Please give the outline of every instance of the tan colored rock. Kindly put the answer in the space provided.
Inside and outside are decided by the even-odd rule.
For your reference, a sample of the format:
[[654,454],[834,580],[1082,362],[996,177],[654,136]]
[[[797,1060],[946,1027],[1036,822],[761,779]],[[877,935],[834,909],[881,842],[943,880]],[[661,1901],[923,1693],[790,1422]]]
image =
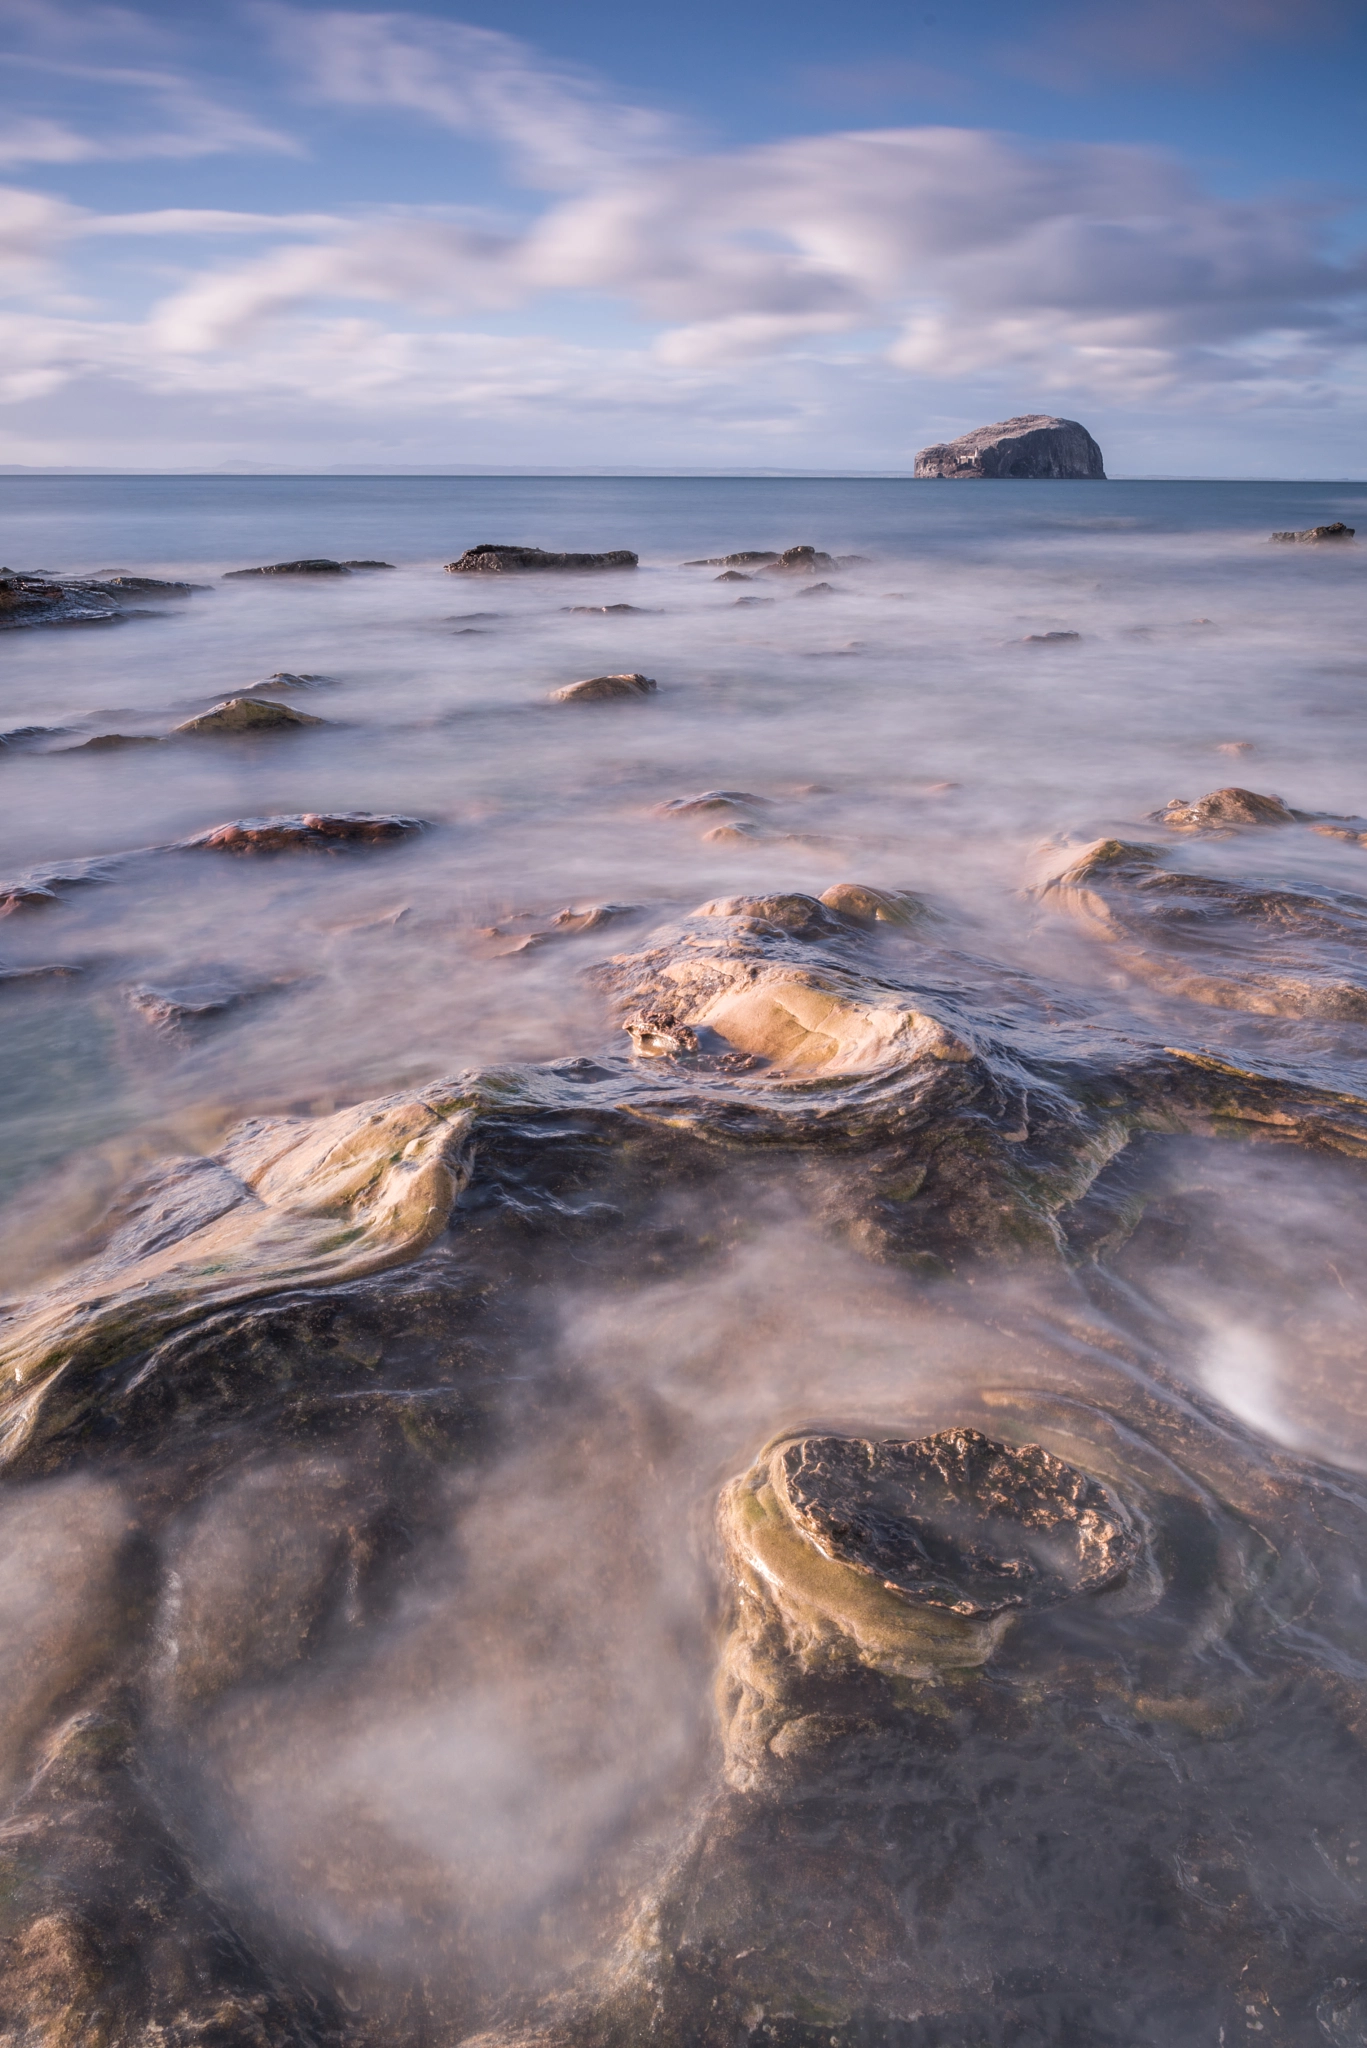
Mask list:
[[188,849],[249,853],[306,850],[335,851],[345,846],[389,843],[424,830],[422,820],[398,815],[354,812],[326,814],[317,813],[232,820],[181,843]]
[[166,1161],[126,1195],[104,1250],[42,1294],[10,1303],[0,1337],[0,1466],[73,1420],[86,1408],[98,1370],[213,1309],[292,1285],[335,1285],[410,1259],[442,1229],[468,1172],[461,1153],[471,1114],[458,1100],[407,1096],[378,1099],[321,1119],[254,1118],[236,1128],[217,1156]]
[[655,692],[658,686],[654,680],[637,671],[588,678],[562,687],[551,693],[550,702],[557,703],[599,702],[644,697]]
[[238,696],[230,698],[174,728],[179,733],[194,735],[235,735],[277,729],[324,725],[324,720],[270,700]]
[[862,925],[881,923],[911,926],[921,922],[928,914],[926,903],[910,891],[885,889],[851,882],[837,884],[823,892],[819,901],[840,915]]
[[1259,793],[1236,786],[1229,786],[1209,793],[1195,802],[1175,797],[1160,811],[1153,814],[1153,821],[1184,832],[1218,832],[1247,827],[1272,826],[1298,822],[1298,815],[1278,797]]

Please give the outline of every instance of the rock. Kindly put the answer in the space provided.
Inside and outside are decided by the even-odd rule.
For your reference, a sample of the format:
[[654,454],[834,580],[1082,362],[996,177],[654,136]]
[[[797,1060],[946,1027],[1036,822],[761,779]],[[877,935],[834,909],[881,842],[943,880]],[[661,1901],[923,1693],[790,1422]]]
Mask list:
[[348,559],[341,562],[341,567],[347,570],[357,571],[378,570],[391,570],[396,566],[384,561],[365,559]]
[[655,692],[658,686],[654,680],[637,672],[629,672],[585,679],[565,686],[551,693],[550,703],[598,702],[643,697]]
[[702,566],[736,568],[745,565],[772,563],[779,559],[777,551],[760,551],[751,550],[736,552],[723,557],[694,559],[686,562],[681,566]]
[[63,752],[76,751],[92,751],[109,752],[158,744],[162,741],[160,735],[131,735],[112,733],[97,735],[80,743],[75,747],[59,750]]
[[210,586],[117,573],[112,573],[102,577],[91,587],[109,591],[134,593],[141,596],[171,598],[189,596]]
[[1292,542],[1311,543],[1352,541],[1356,531],[1340,520],[1301,531],[1275,531],[1270,537],[1273,542]]
[[835,586],[823,581],[808,585],[797,593],[799,597],[808,597],[819,594],[835,594]]
[[224,581],[263,576],[307,577],[312,576],[341,576],[350,573],[348,564],[326,558],[308,558],[300,560],[256,567],[224,573]]
[[734,601],[735,607],[738,608],[743,606],[748,607],[773,604],[777,601],[771,597],[751,596],[745,596]]
[[737,570],[727,570],[713,580],[719,583],[748,583],[754,580],[752,576]]
[[571,614],[614,615],[625,614],[645,615],[648,608],[638,607],[628,603],[618,603],[593,606],[587,605],[576,605],[567,608]]
[[930,914],[923,900],[909,891],[889,890],[848,882],[835,885],[824,892],[818,900],[839,915],[864,926],[882,923],[910,926],[920,922]]
[[915,458],[914,473],[917,478],[1007,478],[1077,480],[1104,480],[1103,457],[1097,443],[1080,423],[1046,415],[1027,415],[975,429],[946,444],[936,444],[922,449]]
[[626,550],[615,550],[598,553],[569,553],[545,551],[537,548],[502,544],[479,544],[467,550],[457,561],[445,565],[449,574],[491,574],[538,571],[633,569],[639,564],[637,554]]
[[834,558],[808,545],[791,547],[766,565],[761,573],[787,575],[797,574],[808,575],[832,569],[836,566]]
[[277,672],[259,682],[245,686],[239,695],[254,695],[258,692],[281,689],[309,689],[330,684],[333,679],[325,675],[308,672]]
[[[626,903],[609,902],[580,906],[567,906],[548,916],[543,912],[516,913],[506,924],[484,927],[480,936],[493,939],[511,938],[513,943],[501,949],[499,957],[509,957],[573,936],[601,929],[607,925],[639,914],[642,906]],[[518,932],[517,925],[529,923],[534,928]]]
[[[132,615],[120,600],[133,592],[128,584],[103,584],[83,579],[62,582],[0,570],[0,628],[18,628],[42,625],[73,625],[106,623]],[[165,590],[142,593],[146,595],[182,594],[179,589],[169,593]]]
[[181,843],[185,849],[249,853],[307,850],[337,851],[348,845],[387,843],[424,831],[424,821],[403,815],[355,812],[335,814],[312,813],[235,820],[218,826]]
[[46,887],[17,884],[0,889],[0,918],[55,905],[61,900],[54,890]]
[[1243,827],[1275,826],[1298,822],[1301,817],[1279,798],[1232,786],[1213,791],[1195,802],[1174,798],[1161,810],[1151,815],[1151,822],[1158,822],[1172,829],[1189,832],[1220,832]]
[[441,1231],[468,1172],[462,1150],[470,1119],[460,1101],[437,1089],[424,1095],[388,1098],[321,1118],[257,1117],[237,1126],[216,1156],[162,1161],[127,1192],[102,1251],[14,1310],[0,1333],[0,1467],[9,1463],[30,1443],[74,1422],[118,1358],[221,1307],[294,1286],[333,1286],[406,1260]]
[[676,798],[656,807],[656,816],[687,816],[718,811],[742,810],[758,806],[768,806],[772,800],[747,792],[726,790],[709,790],[698,795]]
[[193,735],[234,735],[294,727],[321,726],[324,720],[268,700],[236,696],[228,699],[206,712],[175,727],[174,732]]
[[714,826],[703,834],[704,844],[739,844],[767,836],[758,824],[746,821],[737,821]]
[[1081,637],[1080,632],[1069,630],[1052,630],[1042,633],[1035,633],[1024,636],[1022,644],[1044,643],[1077,642]]
[[252,991],[227,980],[216,979],[174,986],[141,985],[128,990],[129,1004],[154,1028],[170,1034],[183,1026],[223,1015],[248,999]]
[[695,1031],[669,1011],[650,1009],[636,1012],[624,1020],[623,1027],[631,1037],[635,1051],[651,1057],[671,1056],[699,1051],[699,1041]]
[[39,726],[23,726],[0,733],[0,747],[17,751],[39,748],[43,740],[68,736],[72,728],[50,728]]

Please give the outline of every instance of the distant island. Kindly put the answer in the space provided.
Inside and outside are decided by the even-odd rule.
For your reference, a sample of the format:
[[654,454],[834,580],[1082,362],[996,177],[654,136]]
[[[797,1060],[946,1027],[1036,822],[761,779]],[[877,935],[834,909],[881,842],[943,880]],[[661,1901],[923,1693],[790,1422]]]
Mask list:
[[975,429],[950,442],[923,448],[915,458],[914,477],[932,479],[995,478],[1073,480],[1105,480],[1102,452],[1094,439],[1080,423],[1048,415],[1025,415]]

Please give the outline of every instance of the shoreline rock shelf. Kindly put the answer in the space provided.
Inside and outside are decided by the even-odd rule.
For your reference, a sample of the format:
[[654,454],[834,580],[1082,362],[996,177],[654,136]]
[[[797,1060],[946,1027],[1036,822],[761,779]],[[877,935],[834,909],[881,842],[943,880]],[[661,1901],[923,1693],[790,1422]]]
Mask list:
[[459,559],[446,565],[447,574],[501,574],[546,571],[588,571],[637,568],[639,558],[634,552],[622,549],[599,552],[555,552],[529,546],[481,543],[469,548]]
[[916,454],[914,477],[926,479],[1106,480],[1102,452],[1090,434],[1079,422],[1046,415],[1024,415],[975,429],[949,442],[927,446]]
[[1351,542],[1355,536],[1355,529],[1339,521],[1299,531],[1292,530],[1274,531],[1269,538],[1273,543],[1298,543]]

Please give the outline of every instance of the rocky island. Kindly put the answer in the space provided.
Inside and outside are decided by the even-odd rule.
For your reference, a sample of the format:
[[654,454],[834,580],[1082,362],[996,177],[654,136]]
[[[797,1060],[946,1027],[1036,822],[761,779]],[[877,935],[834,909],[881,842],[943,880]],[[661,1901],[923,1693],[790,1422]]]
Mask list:
[[918,479],[999,478],[1069,480],[1105,480],[1103,457],[1098,444],[1080,423],[1048,415],[1027,415],[972,430],[948,443],[932,445],[918,452],[913,473]]

